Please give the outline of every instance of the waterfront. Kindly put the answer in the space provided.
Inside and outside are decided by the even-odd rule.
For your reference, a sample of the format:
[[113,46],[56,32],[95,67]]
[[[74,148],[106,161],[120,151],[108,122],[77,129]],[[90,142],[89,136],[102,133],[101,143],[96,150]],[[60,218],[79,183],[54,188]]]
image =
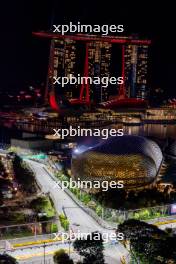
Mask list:
[[176,139],[176,125],[174,124],[167,124],[169,125],[161,124],[143,124],[145,125],[135,126],[125,126],[124,128],[125,134],[134,135],[149,136],[163,139],[170,138]]
[[[152,124],[132,125],[128,125],[113,123],[115,124],[110,125],[110,127],[118,129],[121,128],[123,128],[124,132],[124,134],[131,135],[151,136],[153,137],[165,139],[169,137],[169,138],[173,138],[176,139],[176,125],[174,124],[166,124],[168,125],[162,124]],[[46,126],[41,126],[39,127],[35,125],[31,124],[24,124],[23,128],[27,131],[32,132],[45,131]],[[56,127],[50,127],[48,131],[46,132],[53,133],[53,128],[58,128]],[[20,129],[22,128],[21,126]]]

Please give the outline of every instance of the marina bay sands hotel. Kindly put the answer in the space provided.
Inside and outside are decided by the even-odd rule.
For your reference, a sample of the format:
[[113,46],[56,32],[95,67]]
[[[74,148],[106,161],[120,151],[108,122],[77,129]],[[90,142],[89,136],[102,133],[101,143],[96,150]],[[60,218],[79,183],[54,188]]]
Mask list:
[[118,85],[114,88],[108,87],[103,87],[99,84],[86,84],[81,86],[77,85],[70,87],[59,88],[67,99],[71,102],[75,101],[75,103],[88,103],[93,101],[97,103],[103,103],[110,102],[115,99],[118,103],[120,100],[132,102],[137,105],[148,99],[149,92],[148,77],[148,69],[149,49],[151,42],[150,40],[143,40],[132,37],[123,37],[103,36],[83,34],[73,35],[62,35],[54,33],[40,32],[34,32],[33,35],[42,38],[48,39],[50,42],[50,52],[49,56],[47,81],[45,95],[45,99],[48,100],[48,96],[54,88],[53,79],[54,76],[64,76],[77,75],[94,77],[95,76],[104,77],[117,76],[122,76],[124,81],[122,85]]

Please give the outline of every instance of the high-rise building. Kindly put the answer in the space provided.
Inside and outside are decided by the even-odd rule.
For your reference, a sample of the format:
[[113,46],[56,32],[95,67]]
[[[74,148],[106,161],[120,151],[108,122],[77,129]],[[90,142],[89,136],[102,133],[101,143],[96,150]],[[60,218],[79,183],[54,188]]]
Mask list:
[[126,93],[127,97],[132,98],[136,98],[147,99],[148,97],[149,90],[148,89],[147,83],[148,65],[148,45],[135,45],[127,44],[129,45],[125,45],[125,52],[124,56],[125,70],[124,74],[125,76],[125,82],[124,86],[126,90]]
[[[59,108],[58,103],[54,101],[58,96],[62,101],[64,97],[72,105],[83,105],[90,106],[91,102],[102,103],[103,107],[115,106],[132,105],[137,106],[147,102],[149,91],[147,82],[148,68],[148,51],[151,41],[149,40],[141,40],[133,36],[125,37],[103,36],[82,34],[65,36],[53,33],[38,32],[33,35],[51,39],[51,46],[49,60],[49,66],[45,94],[45,102],[51,101],[51,96],[56,109]],[[75,85],[68,84],[63,87],[57,87],[59,84],[53,85],[53,77],[68,77],[71,75],[78,77],[88,77],[88,84],[84,79],[83,83],[75,83]],[[115,87],[102,85],[100,79],[103,77],[112,77],[123,76],[124,80],[124,83]],[[92,76],[92,82],[95,77],[99,77],[99,84],[89,84]]]
[[[51,77],[51,84],[53,81],[53,77],[64,77],[64,76],[68,77],[71,75],[75,75],[76,52],[76,48],[75,41],[70,39],[65,39],[63,40],[59,39],[55,39],[53,40],[52,41],[52,47],[51,51],[53,54],[49,56],[54,58],[51,59],[51,66],[50,64],[51,71],[52,73],[52,66],[53,68],[53,74]],[[73,90],[69,87],[65,87],[64,91],[64,95],[69,99],[73,97]]]
[[[107,42],[101,42],[95,41],[97,42],[90,42],[89,45],[89,56],[88,60],[89,64],[89,76],[92,77],[98,77],[102,78],[103,77],[110,77],[110,70],[111,50],[112,44]],[[93,98],[96,102],[100,102],[107,101],[108,99],[108,87],[104,87],[103,88],[101,84],[94,84],[90,86],[90,92],[91,98]]]

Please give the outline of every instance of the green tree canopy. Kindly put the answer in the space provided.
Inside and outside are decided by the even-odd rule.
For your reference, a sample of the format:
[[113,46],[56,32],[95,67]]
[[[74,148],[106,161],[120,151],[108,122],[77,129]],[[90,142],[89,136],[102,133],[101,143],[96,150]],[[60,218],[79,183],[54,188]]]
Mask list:
[[54,258],[53,256],[54,263],[59,264],[74,264],[73,260],[71,259],[70,258],[68,254],[63,250],[65,249],[61,249],[59,250],[54,253]]
[[75,240],[74,245],[73,243],[74,248],[80,255],[84,257],[83,262],[83,264],[102,264],[106,263],[104,261],[103,249],[104,251],[103,240],[101,234],[97,232],[95,232],[90,235],[89,235],[84,239],[79,239]]
[[21,184],[24,190],[29,193],[34,193],[36,192],[36,188],[35,177],[33,172],[27,164],[17,155],[15,155],[13,162],[13,167],[15,175],[16,178],[19,184]]
[[153,225],[147,223],[132,219],[130,219],[119,225],[117,232],[122,232],[124,235],[124,241],[125,245],[129,244],[130,252],[135,259],[135,256],[145,263],[157,264],[158,263],[175,263],[176,255],[176,236],[172,236],[166,232],[161,230],[157,227]]
[[0,253],[0,264],[17,264],[18,263],[15,258],[14,258],[11,256],[7,254],[3,254],[1,255]]
[[32,209],[37,210],[35,211],[39,212],[47,206],[48,202],[48,201],[47,197],[37,197],[36,199],[32,200],[30,205]]

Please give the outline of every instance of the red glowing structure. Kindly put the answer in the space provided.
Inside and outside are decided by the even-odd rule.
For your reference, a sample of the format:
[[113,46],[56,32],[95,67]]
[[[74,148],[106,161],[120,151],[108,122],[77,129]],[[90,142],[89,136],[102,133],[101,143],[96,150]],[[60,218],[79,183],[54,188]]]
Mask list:
[[[67,39],[75,41],[79,41],[85,43],[85,47],[86,51],[85,50],[84,73],[84,77],[88,77],[89,73],[89,42],[101,42],[116,43],[122,45],[122,63],[121,61],[122,69],[122,76],[125,81],[125,45],[144,45],[149,46],[152,42],[149,40],[144,40],[134,39],[130,37],[120,37],[104,36],[86,35],[82,34],[76,35],[62,35],[54,33],[40,32],[34,32],[33,35],[38,37],[50,39],[51,40],[50,57],[47,82],[45,93],[45,99],[47,102],[49,97],[50,106],[55,110],[61,112],[63,107],[68,108],[72,106],[90,106],[91,103],[90,98],[90,88],[88,83],[83,83],[80,88],[80,94],[78,98],[67,100],[61,96],[56,95],[55,86],[52,84],[49,93],[49,76],[54,76],[54,40],[63,40]],[[126,91],[125,82],[120,86],[117,96],[112,100],[105,102],[99,104],[99,106],[104,108],[123,107],[144,107],[147,105],[147,101],[143,99],[134,98],[130,98],[126,95]]]
[[[49,92],[49,100],[51,108],[57,111],[62,111],[62,109],[66,107],[68,108],[72,106],[90,106],[90,94],[89,92],[90,90],[88,81],[87,83],[84,82],[81,86],[79,98],[71,98],[70,100],[66,100],[66,98],[61,97],[63,96],[56,95],[56,92],[53,84],[52,87],[50,94]],[[86,44],[85,60],[84,69],[84,77],[88,77],[88,44]],[[53,64],[53,58],[51,62],[51,67],[50,69],[53,74],[52,66]],[[46,88],[46,98],[48,95],[48,88]],[[62,106],[63,104],[63,108]]]
[[[79,99],[71,99],[70,102],[72,105],[77,104],[81,104],[90,105],[90,95],[89,90],[90,90],[88,81],[87,83],[84,82],[81,86],[80,95]],[[86,44],[86,51],[85,58],[84,73],[84,77],[88,77],[89,73],[88,72],[88,44]],[[85,91],[85,100],[84,97],[84,89]]]

